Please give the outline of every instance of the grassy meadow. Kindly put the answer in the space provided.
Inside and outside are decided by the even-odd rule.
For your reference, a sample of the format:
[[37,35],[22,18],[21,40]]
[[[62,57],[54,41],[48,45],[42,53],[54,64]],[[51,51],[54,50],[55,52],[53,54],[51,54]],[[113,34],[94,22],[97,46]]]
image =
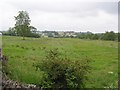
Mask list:
[[3,54],[9,57],[7,58],[9,59],[7,69],[8,75],[11,79],[19,81],[25,83],[30,83],[34,84],[39,83],[42,78],[42,72],[38,71],[36,71],[35,66],[34,68],[33,63],[36,63],[44,58],[45,54],[45,50],[49,50],[51,49],[58,48],[60,52],[62,52],[64,57],[64,53],[72,60],[88,58],[90,58],[91,62],[90,63],[91,67],[91,71],[90,72],[87,76],[89,77],[87,81],[85,82],[86,86],[86,88],[94,88],[113,87],[117,87],[118,79],[118,43],[115,41],[111,41],[91,40],[83,40],[76,38],[26,38],[26,40],[22,40],[22,38],[21,37],[9,36],[4,36],[2,37],[3,45]]

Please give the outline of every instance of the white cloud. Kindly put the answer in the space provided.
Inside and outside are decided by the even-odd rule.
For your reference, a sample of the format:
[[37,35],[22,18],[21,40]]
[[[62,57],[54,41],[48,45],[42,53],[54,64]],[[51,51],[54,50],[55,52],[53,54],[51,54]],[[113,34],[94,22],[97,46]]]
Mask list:
[[40,28],[44,30],[45,29],[56,30],[56,29],[60,30],[64,29],[63,30],[69,29],[68,30],[72,29],[71,30],[81,31],[85,31],[89,30],[93,32],[103,32],[109,30],[113,30],[117,32],[118,29],[117,28],[118,25],[117,22],[118,19],[116,14],[109,14],[103,11],[98,11],[98,15],[94,16],[79,17],[81,18],[75,17],[71,18],[68,13],[54,13],[40,12],[36,13],[36,15],[30,18],[34,20],[33,22],[32,20],[32,25],[38,26],[36,27],[39,28],[40,30]]
[[14,26],[15,23],[14,16],[16,16],[20,10],[25,10],[29,13],[31,21],[31,25],[35,26],[39,30],[46,30],[44,29],[53,30],[66,30],[66,29],[70,30],[81,31],[85,31],[89,30],[93,32],[104,32],[108,30],[112,30],[117,32],[118,28],[116,27],[118,27],[117,20],[118,22],[117,11],[117,1],[119,0],[110,0],[108,3],[108,0],[101,2],[101,0],[98,1],[100,2],[96,2],[93,0],[89,0],[93,2],[88,2],[88,0],[82,1],[81,3],[81,0],[28,0],[30,1],[24,0],[3,0],[5,1],[1,1],[0,5],[1,13],[3,14],[0,14],[0,20],[2,20],[2,23],[0,23],[1,28],[0,29],[1,30],[6,30],[10,27]]

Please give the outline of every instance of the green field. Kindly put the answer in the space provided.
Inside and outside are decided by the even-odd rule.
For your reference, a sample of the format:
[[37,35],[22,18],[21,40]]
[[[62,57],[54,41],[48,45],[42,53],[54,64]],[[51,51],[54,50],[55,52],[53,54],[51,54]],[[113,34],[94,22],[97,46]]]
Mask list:
[[8,76],[12,79],[25,83],[31,83],[35,84],[39,82],[42,78],[42,72],[38,71],[35,70],[35,67],[33,67],[33,63],[35,63],[43,59],[45,55],[45,50],[49,50],[51,49],[58,48],[60,52],[66,53],[66,54],[71,60],[82,59],[86,58],[86,57],[90,58],[91,62],[90,63],[92,69],[91,70],[89,75],[88,73],[88,80],[84,83],[86,84],[86,88],[94,88],[113,87],[117,87],[118,79],[118,43],[114,41],[110,41],[92,40],[83,40],[76,38],[26,38],[26,40],[21,40],[23,39],[19,37],[7,36],[3,36],[3,54],[7,56],[8,56],[9,59],[7,68],[8,74]]

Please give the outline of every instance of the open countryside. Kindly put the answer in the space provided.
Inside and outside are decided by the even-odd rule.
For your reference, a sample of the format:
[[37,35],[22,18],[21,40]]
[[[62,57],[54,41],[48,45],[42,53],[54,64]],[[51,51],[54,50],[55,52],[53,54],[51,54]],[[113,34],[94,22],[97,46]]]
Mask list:
[[[39,90],[53,89],[51,90],[63,90],[61,89],[70,90],[80,90],[84,88],[92,88],[96,89],[97,88],[114,89],[118,88],[120,70],[118,70],[118,55],[120,39],[120,34],[118,31],[117,8],[118,2],[93,2],[89,3],[85,2],[80,2],[77,0],[68,0],[68,2],[63,0],[50,0],[42,0],[40,1],[30,0],[26,2],[7,2],[1,1],[3,6],[6,5],[3,9],[2,21],[2,26],[0,29],[0,36],[1,40],[0,44],[0,58],[1,62],[0,66],[2,66],[1,70],[2,76],[2,88],[4,89],[8,88],[12,89],[16,89],[20,88],[22,89]],[[9,16],[7,10],[12,11]],[[50,2],[50,4],[47,3]]]
[[89,74],[88,75],[89,78],[88,79],[85,83],[86,84],[86,88],[91,88],[96,87],[94,88],[109,87],[117,87],[118,77],[118,43],[114,41],[110,41],[92,40],[84,40],[76,38],[26,38],[26,40],[22,40],[20,37],[12,36],[3,36],[3,54],[8,56],[9,59],[7,69],[7,73],[10,78],[24,83],[29,83],[36,84],[41,81],[42,77],[42,72],[36,71],[35,67],[33,67],[33,63],[40,61],[44,58],[45,53],[45,49],[51,49],[58,48],[63,54],[65,53],[71,60],[82,59],[86,58],[87,57],[91,59],[90,65],[92,69],[91,69]]

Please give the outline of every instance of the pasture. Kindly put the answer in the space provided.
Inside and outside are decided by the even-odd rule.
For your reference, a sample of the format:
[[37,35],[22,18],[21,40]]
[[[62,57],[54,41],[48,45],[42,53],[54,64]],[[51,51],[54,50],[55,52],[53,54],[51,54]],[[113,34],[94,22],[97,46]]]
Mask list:
[[15,80],[25,83],[30,83],[35,84],[39,83],[42,78],[42,72],[38,71],[37,72],[34,66],[33,68],[33,63],[35,63],[42,60],[44,58],[45,54],[45,50],[49,50],[51,49],[58,48],[60,52],[62,52],[64,57],[64,53],[72,60],[76,60],[87,58],[85,57],[90,58],[91,62],[90,63],[91,67],[91,71],[90,72],[87,76],[89,77],[87,81],[85,82],[86,86],[86,88],[97,88],[112,87],[117,87],[118,79],[118,43],[115,41],[111,41],[91,40],[83,40],[76,38],[26,38],[26,40],[22,40],[22,38],[13,36],[3,36],[2,40],[3,48],[3,54],[9,57],[7,58],[9,59],[6,71],[8,76],[12,79]]

